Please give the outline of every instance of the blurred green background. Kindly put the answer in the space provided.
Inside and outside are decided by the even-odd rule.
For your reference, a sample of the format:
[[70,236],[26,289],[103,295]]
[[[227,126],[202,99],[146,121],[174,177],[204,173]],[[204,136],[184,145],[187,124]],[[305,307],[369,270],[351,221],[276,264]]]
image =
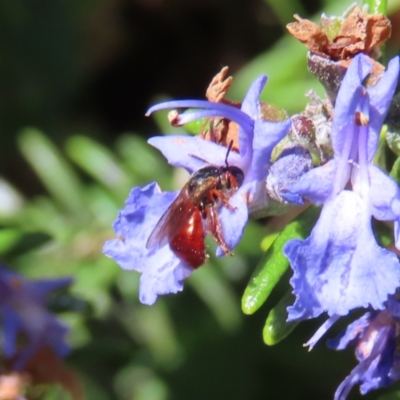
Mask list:
[[[266,0],[13,0],[0,2],[0,127],[2,142],[0,149],[0,255],[5,264],[32,278],[71,275],[77,280],[69,292],[55,297],[50,304],[71,327],[70,342],[74,350],[66,362],[81,377],[88,400],[183,400],[224,399],[237,400],[286,399],[313,400],[330,399],[338,385],[356,364],[352,352],[339,353],[326,349],[322,341],[310,354],[303,346],[323,320],[302,323],[289,338],[273,347],[267,347],[262,341],[262,331],[268,311],[289,288],[287,275],[261,310],[251,316],[243,316],[240,306],[241,295],[262,252],[261,241],[272,232],[265,221],[250,224],[234,258],[214,259],[186,280],[184,293],[159,299],[152,308],[138,303],[138,274],[121,270],[115,263],[100,253],[104,241],[115,236],[111,226],[132,187],[157,179],[164,190],[178,189],[182,184],[180,173],[170,168],[158,152],[146,144],[146,137],[172,131],[162,112],[153,119],[143,117],[147,107],[162,97],[183,98],[203,98],[210,79],[226,64],[235,80],[228,97],[240,101],[251,81],[263,72],[270,76],[262,99],[286,108],[291,113],[300,112],[307,100],[304,94],[310,87],[322,94],[321,88],[306,69],[306,49],[286,34],[285,27],[295,13],[317,20],[321,12],[340,14],[350,5],[350,1]],[[369,394],[365,399],[398,399],[392,390]],[[395,29],[389,48],[397,53],[399,32]],[[399,4],[392,2],[389,7],[393,21],[397,21]],[[361,398],[356,389],[349,398]],[[49,391],[48,399],[60,397]]]

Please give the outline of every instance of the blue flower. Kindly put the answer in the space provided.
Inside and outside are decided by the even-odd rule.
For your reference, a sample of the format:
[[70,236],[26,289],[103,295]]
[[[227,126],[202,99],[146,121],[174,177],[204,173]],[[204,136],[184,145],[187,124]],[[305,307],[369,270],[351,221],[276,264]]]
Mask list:
[[[68,285],[72,282],[72,278],[64,278],[48,280],[29,281],[22,276],[0,266],[0,311],[2,318],[4,335],[3,352],[6,358],[15,358],[14,369],[21,370],[29,360],[41,347],[51,347],[61,358],[69,352],[69,347],[65,342],[65,336],[69,329],[62,324],[45,308],[45,302],[49,293],[55,290]],[[24,345],[18,346],[20,336],[24,338]]]
[[[267,199],[265,187],[265,179],[268,173],[269,162],[273,148],[286,135],[291,125],[290,120],[282,122],[270,122],[262,120],[258,98],[266,82],[266,76],[261,76],[251,86],[242,104],[241,109],[229,105],[198,100],[186,100],[161,103],[149,109],[148,113],[167,108],[201,108],[201,110],[185,113],[178,117],[180,125],[196,119],[208,117],[224,117],[239,124],[239,153],[231,151],[228,158],[229,166],[235,166],[243,170],[244,178],[242,185],[229,199],[230,208],[221,205],[218,211],[223,237],[229,249],[233,249],[240,240],[249,215],[249,209],[255,210],[259,207],[265,207]],[[107,241],[104,246],[103,253],[112,258],[124,269],[135,270],[141,273],[139,296],[141,303],[153,304],[159,295],[181,291],[183,287],[183,281],[193,270],[176,256],[168,246],[153,247],[149,249],[146,246],[148,239],[159,220],[178,195],[178,192],[170,193],[166,192],[162,193],[156,184],[152,183],[143,188],[134,188],[131,192],[125,207],[119,214],[118,220],[113,225],[118,238]],[[180,136],[153,137],[148,142],[160,150],[172,165],[183,168],[192,173],[210,164],[220,167],[224,166],[228,148],[198,137]],[[226,253],[219,248],[217,252],[218,257]]]
[[[174,108],[197,108],[198,110],[191,111],[180,114],[176,121],[180,125],[202,118],[215,117],[222,117],[235,122],[239,125],[238,135],[239,153],[231,152],[228,159],[229,165],[239,167],[244,173],[245,178],[242,185],[231,200],[235,206],[255,213],[261,209],[266,208],[267,200],[265,181],[269,172],[271,153],[274,148],[288,132],[291,126],[291,119],[279,122],[266,121],[262,118],[261,105],[259,98],[268,78],[264,75],[260,75],[251,85],[244,99],[240,109],[230,105],[198,100],[169,101],[155,105],[148,110],[147,115],[159,110]],[[160,150],[170,164],[176,167],[183,167],[191,173],[208,164],[224,166],[227,151],[225,147],[198,137],[180,136],[167,136],[165,137],[154,137],[149,140],[150,144]],[[233,248],[242,236],[243,229],[248,219],[248,212],[242,214],[242,219],[234,231],[238,233],[229,239]],[[226,208],[221,208],[221,214],[227,216],[231,214]]]
[[118,218],[114,225],[114,229],[119,239],[112,239],[107,241],[104,246],[103,251],[106,255],[114,259],[124,270],[135,270],[141,273],[139,293],[140,302],[150,305],[156,301],[158,295],[164,295],[170,293],[177,293],[183,289],[183,279],[190,275],[192,269],[186,265],[170,250],[169,246],[164,246],[158,249],[154,247],[149,249],[146,246],[147,241],[158,221],[169,206],[176,197],[178,192],[171,193],[167,192],[161,193],[160,189],[156,183],[152,183],[142,188],[133,188],[126,202],[126,207],[119,212]]
[[340,351],[350,345],[354,345],[356,350],[356,356],[359,363],[344,380],[339,386],[335,393],[334,400],[345,400],[350,392],[353,386],[360,385],[360,391],[363,395],[372,390],[387,387],[400,378],[400,354],[396,344],[398,337],[400,325],[400,302],[391,296],[387,303],[387,309],[380,311],[368,312],[348,326],[345,332],[335,339],[328,342],[330,347]]
[[[313,162],[312,157],[309,151],[300,145],[294,145],[294,146],[284,149],[279,156],[271,166],[266,181],[266,187],[269,197],[277,201],[282,205],[286,203],[292,203],[297,201],[299,195],[294,195],[293,199],[290,198],[290,194],[285,189],[291,184],[298,181],[300,177],[313,168]],[[280,195],[283,191],[284,198]],[[287,207],[282,208],[287,210]]]
[[[310,236],[304,240],[291,240],[284,246],[284,253],[289,260],[294,271],[291,281],[296,299],[294,305],[288,308],[289,320],[298,320],[316,317],[326,311],[329,316],[346,315],[351,309],[371,306],[375,309],[383,309],[389,294],[393,294],[400,285],[400,264],[395,254],[378,246],[375,240],[371,226],[371,217],[384,221],[395,220],[397,229],[400,216],[400,192],[394,181],[371,163],[377,149],[381,128],[396,87],[399,71],[399,59],[394,58],[376,86],[366,88],[362,83],[372,68],[367,56],[360,54],[354,58],[343,80],[336,100],[332,130],[332,143],[335,157],[324,165],[314,169],[303,175],[300,180],[287,188],[288,199],[301,204],[305,198],[314,203],[323,205],[321,215]],[[399,245],[399,235],[395,231],[396,245]]]

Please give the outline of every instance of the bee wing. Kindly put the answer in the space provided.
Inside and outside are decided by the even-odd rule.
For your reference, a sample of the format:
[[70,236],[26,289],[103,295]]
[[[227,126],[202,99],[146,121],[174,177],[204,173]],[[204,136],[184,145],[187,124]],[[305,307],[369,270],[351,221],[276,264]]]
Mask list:
[[146,244],[146,248],[150,249],[156,245],[162,247],[175,237],[185,225],[193,212],[197,205],[189,197],[187,190],[187,185],[181,191],[178,196],[163,214],[150,235]]

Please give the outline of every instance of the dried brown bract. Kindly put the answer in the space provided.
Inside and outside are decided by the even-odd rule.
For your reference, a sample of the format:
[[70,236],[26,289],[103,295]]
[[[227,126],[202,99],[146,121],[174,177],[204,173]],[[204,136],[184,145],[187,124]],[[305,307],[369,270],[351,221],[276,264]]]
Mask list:
[[305,44],[310,51],[322,55],[327,55],[329,41],[328,37],[321,28],[321,27],[311,21],[302,18],[297,15],[293,15],[297,22],[294,22],[287,24],[287,28],[290,34],[300,41],[300,42]]
[[225,102],[224,98],[230,87],[234,79],[230,76],[226,77],[230,68],[225,65],[219,73],[215,75],[208,87],[206,93],[206,97],[209,101],[218,103],[219,102]]
[[[232,149],[235,151],[239,151],[238,138],[238,125],[235,123],[224,118],[209,118],[203,125],[201,132],[201,136],[205,139],[219,144],[228,147],[231,142],[233,142]],[[242,105],[240,103],[231,101],[225,98],[225,96],[234,80],[231,76],[227,76],[229,69],[228,67],[223,67],[221,71],[214,76],[206,91],[206,98],[212,102],[229,104],[238,108]]]
[[334,41],[329,47],[329,51],[333,58],[340,59],[344,59],[352,57],[361,52],[371,56],[373,58],[379,57],[379,47],[390,37],[391,29],[391,24],[387,17],[383,15],[373,14],[363,14],[360,7],[355,7],[353,11],[344,21],[339,32]]
[[385,69],[383,65],[376,61],[380,56],[379,47],[389,38],[391,31],[391,23],[385,15],[365,14],[359,6],[354,6],[344,18],[322,16],[320,26],[310,21],[303,19],[296,15],[294,17],[297,21],[287,25],[289,32],[296,38],[307,46],[310,51],[308,57],[308,68],[321,82],[332,105],[334,105],[338,89],[345,73],[355,55],[362,53],[368,55],[372,64],[372,70],[368,78],[367,86],[373,85],[377,83]]
[[383,15],[373,14],[364,14],[358,5],[340,22],[337,18],[329,18],[323,17],[321,26],[295,15],[296,22],[288,24],[287,28],[292,35],[307,46],[311,52],[336,61],[349,59],[361,52],[375,59],[379,57],[379,47],[390,37],[391,29],[391,24],[387,17]]

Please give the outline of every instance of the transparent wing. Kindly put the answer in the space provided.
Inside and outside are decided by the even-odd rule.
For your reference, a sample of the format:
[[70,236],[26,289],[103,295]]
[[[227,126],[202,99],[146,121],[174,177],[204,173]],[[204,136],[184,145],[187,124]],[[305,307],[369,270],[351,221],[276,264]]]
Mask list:
[[181,191],[178,196],[165,212],[157,223],[149,237],[145,247],[149,249],[155,246],[162,247],[171,241],[181,230],[190,218],[198,204],[194,203],[189,197],[186,185]]

